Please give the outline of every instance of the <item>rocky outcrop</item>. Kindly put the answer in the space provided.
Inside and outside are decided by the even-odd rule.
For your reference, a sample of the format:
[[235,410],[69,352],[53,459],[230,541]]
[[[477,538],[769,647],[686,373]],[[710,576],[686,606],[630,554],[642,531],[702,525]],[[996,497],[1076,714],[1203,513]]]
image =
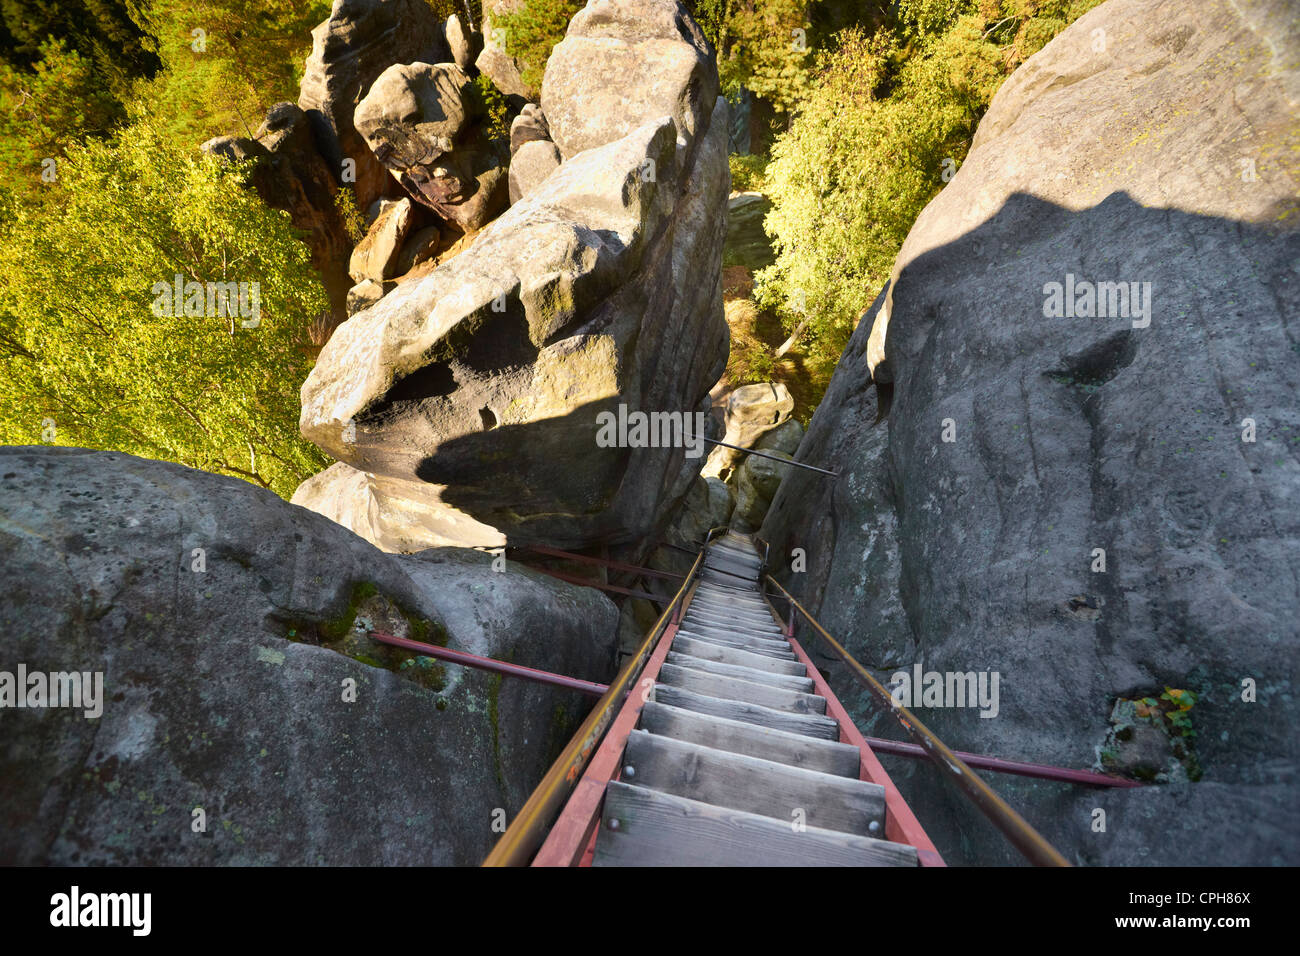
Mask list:
[[[788,421],[793,410],[794,401],[787,387],[781,382],[744,385],[734,389],[727,396],[724,408],[725,433],[722,440],[738,448],[750,448],[764,434]],[[728,479],[743,457],[743,452],[717,445],[711,452],[702,473],[706,476]]]
[[771,209],[771,201],[759,192],[742,192],[730,197],[728,205],[728,229],[723,267],[740,266],[753,270],[771,265],[775,258],[770,239],[767,235],[763,224],[764,218]]
[[[889,289],[863,314],[797,457],[841,472],[838,480],[795,471],[782,483],[762,531],[784,561],[803,548],[807,572],[782,575],[827,627],[886,680],[897,669],[1000,672],[1001,700],[996,719],[981,719],[973,709],[922,708],[916,713],[955,748],[1067,766],[1137,766],[1123,754],[1106,759],[1120,700],[1159,699],[1166,687],[1195,693],[1187,736],[1164,716],[1151,717],[1180,739],[1188,782],[1099,793],[998,775],[996,788],[1070,857],[1084,863],[1297,862],[1300,830],[1290,809],[1297,777],[1296,710],[1289,688],[1300,643],[1299,381],[1291,317],[1300,313],[1297,167],[1299,54],[1280,2],[1184,4],[1162,0],[1111,0],[1088,13],[1028,61],[999,91],[961,168],[919,217],[898,257]],[[994,862],[1018,859],[986,822],[912,766],[888,767],[949,859]],[[858,712],[868,731],[895,732],[879,709]],[[1093,832],[1094,808],[1108,812],[1106,832]],[[851,686],[833,666],[831,680],[852,699]],[[1151,768],[1179,753],[1140,759]]]
[[748,454],[735,470],[735,507],[730,523],[731,527],[742,533],[752,533],[760,527],[775,494],[784,477],[791,467],[774,458],[790,461],[792,457],[788,452],[775,450],[767,452],[772,458]]
[[509,201],[513,204],[535,189],[563,160],[557,146],[550,139],[549,129],[544,114],[536,104],[528,103],[513,120],[510,129]]
[[449,16],[443,27],[444,37],[451,54],[453,62],[469,75],[476,73],[475,61],[482,48],[482,35],[469,26],[462,24],[458,15]]
[[[294,501],[330,515],[387,550],[408,551],[450,543],[481,545],[543,543],[564,547],[636,541],[661,524],[697,475],[700,462],[683,447],[602,447],[597,440],[603,411],[702,413],[725,362],[727,332],[721,309],[720,262],[728,179],[724,105],[697,101],[716,88],[716,76],[685,71],[677,78],[688,85],[655,99],[637,95],[616,121],[571,137],[589,148],[571,152],[536,188],[478,234],[472,246],[353,318],[333,337],[303,388],[302,433],[341,462],[298,489]],[[678,3],[665,0],[650,3],[603,3],[619,15],[600,21],[616,46],[677,62],[699,53],[678,24],[648,48],[647,27],[689,20]],[[570,125],[577,111],[564,89],[549,88],[565,75],[548,68],[544,97]],[[649,66],[624,59],[583,64],[585,73],[626,68],[629,80],[644,82]]]
[[511,100],[516,109],[522,108],[525,102],[537,100],[538,92],[527,85],[522,78],[524,67],[517,59],[509,54],[506,34],[500,26],[494,26],[493,17],[497,17],[500,24],[502,16],[517,12],[523,4],[523,0],[483,0],[483,46],[475,60],[476,68],[491,80],[493,84]]
[[535,140],[524,143],[515,153],[509,167],[509,201],[513,204],[532,192],[560,165],[562,159],[556,144],[543,140]]
[[0,448],[0,630],[4,671],[101,673],[100,715],[87,718],[83,708],[5,709],[0,713],[0,862],[10,865],[478,864],[500,834],[492,829],[494,807],[513,817],[590,705],[588,698],[411,655],[369,640],[372,628],[597,681],[612,677],[617,611],[599,592],[558,582],[510,562],[501,574],[478,552],[430,551],[412,559],[384,554],[335,524],[241,481],[120,454],[65,448]]
[[397,185],[366,144],[354,125],[353,113],[376,79],[393,64],[450,62],[453,58],[445,40],[444,29],[425,0],[335,0],[330,16],[312,31],[313,49],[306,63],[298,104],[312,121],[318,147],[338,182],[346,182],[344,160],[351,160],[354,167],[357,208],[364,209],[377,199],[398,195]]
[[411,200],[404,198],[383,205],[381,212],[369,229],[366,236],[357,245],[350,258],[349,272],[353,281],[358,283],[368,280],[379,282],[392,279],[398,274],[398,262],[404,243],[414,227],[416,219]]
[[673,117],[678,147],[672,158],[675,176],[692,167],[695,147],[707,129],[719,89],[716,64],[702,32],[680,4],[663,0],[613,0],[585,7],[575,15],[563,40],[554,47],[543,78],[541,101],[551,136],[564,159],[622,137],[648,118],[667,115]]
[[357,107],[353,122],[377,159],[395,176],[409,195],[465,232],[478,230],[506,205],[508,146],[503,134],[494,138],[485,123],[487,107],[468,74],[454,63],[434,64],[419,62],[389,66],[375,81]]

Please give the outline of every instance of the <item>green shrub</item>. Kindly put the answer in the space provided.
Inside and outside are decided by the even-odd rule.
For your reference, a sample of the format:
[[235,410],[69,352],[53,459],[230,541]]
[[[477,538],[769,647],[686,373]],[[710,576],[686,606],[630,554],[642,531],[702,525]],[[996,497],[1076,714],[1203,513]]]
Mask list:
[[762,192],[766,179],[765,173],[771,157],[763,154],[729,154],[731,178],[731,190],[739,192],[751,191]]
[[[286,213],[271,210],[240,181],[245,171],[183,147],[148,124],[130,126],[111,139],[72,148],[45,203],[18,203],[10,195],[0,202],[0,351],[6,372],[0,379],[0,444],[51,443],[118,450],[245,478],[288,497],[300,481],[322,468],[327,460],[298,434],[298,390],[309,369],[303,332],[328,302]],[[196,283],[237,282],[258,283],[257,313],[167,317],[159,302],[176,275]],[[204,296],[197,311],[206,312],[212,301]]]
[[817,59],[816,78],[789,129],[774,144],[764,190],[775,204],[765,221],[778,258],[756,276],[755,296],[761,304],[778,311],[788,329],[807,319],[810,358],[826,362],[839,356],[862,312],[884,284],[909,229],[925,205],[944,186],[944,170],[954,170],[965,157],[978,122],[1002,82],[1029,49],[1037,49],[1098,0],[981,0],[902,0],[894,23],[871,34],[858,27],[840,33],[837,46]]

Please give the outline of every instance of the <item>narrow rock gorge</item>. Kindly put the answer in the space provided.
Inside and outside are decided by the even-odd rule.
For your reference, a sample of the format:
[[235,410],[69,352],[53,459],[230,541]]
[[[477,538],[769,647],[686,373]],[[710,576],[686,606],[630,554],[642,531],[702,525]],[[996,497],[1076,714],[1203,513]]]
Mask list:
[[[927,761],[874,752],[857,733],[903,742],[905,729],[802,619],[789,631],[773,577],[891,690],[926,674],[996,677],[992,699],[909,699],[912,712],[956,751],[1103,775],[1113,789],[989,771],[984,778],[1072,864],[1086,866],[1293,865],[1300,860],[1295,689],[1300,633],[1300,33],[1291,0],[996,0],[886,4],[608,0],[571,3],[338,0],[293,16],[258,2],[231,36],[290,62],[255,74],[271,91],[202,85],[174,22],[140,34],[159,64],[110,86],[138,96],[103,122],[121,141],[73,120],[66,143],[22,142],[0,156],[58,155],[40,202],[0,191],[0,353],[6,360],[0,465],[0,865],[477,866],[522,818],[535,854],[552,831],[576,842],[569,862],[606,864],[655,816],[609,801],[660,773],[667,840],[689,860],[752,837],[729,862],[768,863],[763,835],[797,861],[1016,866],[1024,859]],[[0,62],[0,91],[18,130],[32,88],[103,68],[101,58]],[[95,717],[13,696],[21,674],[76,672],[103,679]],[[126,235],[98,230],[112,197],[148,175],[158,153],[158,183]],[[165,325],[144,291],[199,282],[192,325]],[[247,273],[268,304],[248,325],[210,303]],[[15,293],[55,261],[70,272],[42,287],[52,313]],[[203,124],[164,114],[198,90],[212,92]],[[566,797],[521,814],[549,770]],[[810,829],[799,786],[835,797]],[[221,216],[264,238],[265,250],[239,247]],[[548,829],[573,791],[589,816]],[[67,249],[33,240],[57,226],[86,240]],[[170,161],[160,151],[181,130],[203,129]],[[0,47],[23,25],[0,10]],[[162,408],[173,433],[140,424]]]

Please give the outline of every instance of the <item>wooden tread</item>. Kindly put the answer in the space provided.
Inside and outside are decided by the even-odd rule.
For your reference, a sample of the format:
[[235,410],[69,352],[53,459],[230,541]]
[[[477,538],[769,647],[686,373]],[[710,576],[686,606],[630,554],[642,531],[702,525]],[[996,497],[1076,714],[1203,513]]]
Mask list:
[[723,807],[763,815],[791,824],[798,821],[812,827],[867,836],[883,835],[884,787],[858,779],[833,775],[687,742],[636,729],[630,736],[623,760],[623,782]]
[[681,687],[658,683],[650,691],[650,699],[699,713],[736,720],[826,740],[839,740],[839,728],[834,720],[820,715],[794,713],[751,703],[714,697]]
[[680,687],[714,697],[752,703],[770,708],[802,714],[825,714],[826,700],[819,696],[726,676],[719,675],[666,663],[660,669],[659,682],[671,686]]
[[789,823],[751,813],[712,806],[702,802],[620,782],[610,782],[606,795],[600,834],[595,847],[593,866],[917,866],[915,849],[892,842],[811,827],[798,831]]
[[762,669],[715,661],[671,650],[666,657],[666,663],[757,683],[762,683],[810,694],[814,685],[810,677],[776,673]]
[[711,716],[653,700],[646,703],[642,709],[639,726],[649,732],[700,745],[845,777],[858,778],[860,766],[860,752],[849,744],[761,726],[753,723],[716,716]]
[[679,633],[673,641],[672,650],[701,659],[739,665],[773,673],[802,676],[807,673],[806,666],[796,660],[782,659],[683,636]]

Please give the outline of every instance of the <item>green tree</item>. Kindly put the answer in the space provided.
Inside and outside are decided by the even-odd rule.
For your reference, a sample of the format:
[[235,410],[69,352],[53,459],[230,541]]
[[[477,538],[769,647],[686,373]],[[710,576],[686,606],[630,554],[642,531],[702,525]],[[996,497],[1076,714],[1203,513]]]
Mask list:
[[743,86],[756,95],[769,101],[778,112],[786,113],[795,109],[807,93],[813,62],[814,36],[810,36],[811,23],[808,18],[810,3],[805,0],[730,0],[714,15],[726,17],[718,26],[717,48],[720,78],[725,91],[731,92]]
[[[285,214],[269,209],[241,183],[246,171],[184,148],[148,124],[136,124],[107,139],[70,149],[53,194],[42,204],[18,203],[11,193],[0,194],[0,351],[6,370],[0,381],[0,443],[33,444],[52,438],[59,444],[113,449],[243,477],[288,497],[297,483],[324,466],[325,458],[298,434],[298,390],[310,363],[302,344],[304,328],[326,307],[326,297]],[[154,314],[162,287],[172,286],[178,273],[185,281],[258,283],[261,325],[245,328],[252,316],[199,315],[180,318]]]
[[147,33],[145,44],[163,65],[156,75],[136,83],[131,103],[132,119],[146,119],[173,135],[195,143],[224,132],[252,136],[270,106],[281,100],[296,101],[306,59],[311,49],[311,29],[329,16],[330,2],[321,0],[142,0],[134,16]]
[[585,6],[585,0],[525,0],[514,12],[490,14],[492,31],[503,29],[505,33],[505,51],[519,62],[522,81],[535,93],[539,91],[546,64],[552,49],[565,36],[571,18]]
[[[86,136],[104,136],[123,116],[121,105],[104,85],[91,60],[68,46],[64,39],[50,39],[40,46],[40,57],[31,69],[22,69],[0,61],[0,174],[18,194],[30,197],[49,186],[42,178],[58,177],[57,162],[63,155],[65,146]],[[53,166],[43,165],[47,159],[56,161]]]
[[860,27],[841,32],[837,46],[819,56],[814,82],[789,130],[775,141],[764,187],[775,205],[764,222],[776,250],[776,262],[756,275],[755,296],[762,305],[778,310],[787,329],[803,331],[809,356],[824,365],[838,358],[861,313],[887,279],[907,232],[928,201],[944,186],[944,169],[954,169],[965,157],[978,122],[1001,83],[1019,61],[1100,0],[1041,2],[1020,0],[902,0],[895,23],[869,34]]

